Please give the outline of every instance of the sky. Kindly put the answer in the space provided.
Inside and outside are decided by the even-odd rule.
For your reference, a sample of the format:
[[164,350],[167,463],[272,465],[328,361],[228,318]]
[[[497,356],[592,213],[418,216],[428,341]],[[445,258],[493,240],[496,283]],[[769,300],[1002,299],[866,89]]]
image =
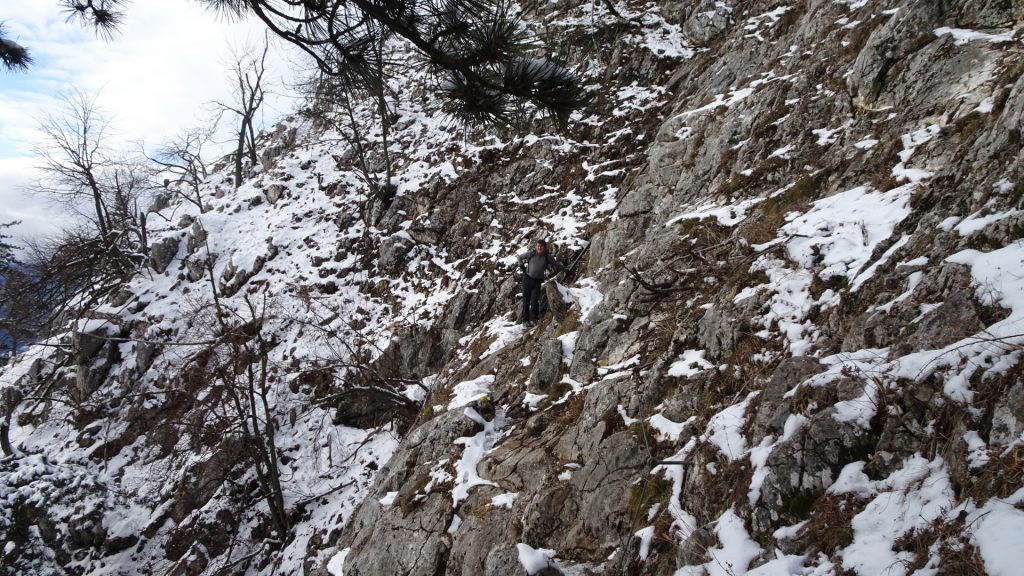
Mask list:
[[[38,179],[32,149],[41,142],[37,125],[46,112],[59,112],[62,95],[78,90],[96,97],[97,104],[110,124],[108,142],[116,149],[131,149],[139,140],[153,148],[185,128],[205,124],[212,115],[211,101],[231,99],[228,72],[233,52],[260,44],[265,30],[258,21],[229,22],[189,0],[135,0],[129,4],[123,27],[112,39],[104,40],[76,22],[68,22],[57,0],[3,0],[0,4],[0,19],[7,27],[10,38],[31,50],[35,63],[27,72],[0,71],[0,222],[22,220],[15,234],[21,236],[52,233],[69,218],[43,199],[27,195],[22,188]],[[295,106],[295,93],[288,88],[303,65],[277,43],[272,43],[267,73],[273,93],[265,104],[263,122],[270,124]]]

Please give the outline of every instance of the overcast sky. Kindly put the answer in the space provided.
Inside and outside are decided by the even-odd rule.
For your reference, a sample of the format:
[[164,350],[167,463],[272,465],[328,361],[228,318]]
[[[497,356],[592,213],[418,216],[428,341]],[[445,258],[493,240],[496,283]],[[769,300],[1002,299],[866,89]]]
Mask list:
[[[256,45],[263,40],[263,27],[256,21],[226,22],[189,0],[136,0],[128,5],[127,16],[121,31],[110,40],[97,39],[92,31],[67,21],[56,0],[1,0],[0,15],[12,39],[30,49],[36,64],[26,72],[0,71],[0,222],[18,219],[24,221],[17,233],[23,235],[49,231],[60,225],[63,217],[44,201],[26,196],[21,187],[34,181],[32,148],[39,140],[36,121],[48,111],[59,111],[59,95],[75,90],[98,95],[97,103],[111,121],[110,144],[123,147],[140,140],[153,147],[182,129],[198,124],[211,116],[209,102],[231,96],[227,73],[233,50]],[[268,99],[264,121],[272,122],[295,105],[286,85],[295,79],[290,72],[302,66],[290,61],[279,45],[272,45],[268,74],[277,96]]]

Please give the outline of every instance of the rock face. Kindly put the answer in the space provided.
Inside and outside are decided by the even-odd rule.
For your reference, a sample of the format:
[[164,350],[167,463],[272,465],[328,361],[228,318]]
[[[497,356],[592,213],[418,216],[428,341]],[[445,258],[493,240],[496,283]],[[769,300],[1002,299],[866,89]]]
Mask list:
[[[1006,313],[990,316],[969,269],[944,263],[944,258],[992,237],[990,249],[1012,243],[992,225],[964,228],[948,217],[1013,211],[997,193],[965,196],[962,190],[991,190],[1015,181],[998,151],[999,115],[988,110],[1006,55],[1003,44],[944,30],[961,14],[992,23],[991,6],[811,2],[774,11],[765,3],[663,6],[694,42],[712,46],[671,70],[661,117],[642,163],[621,190],[615,218],[589,239],[589,273],[599,278],[603,300],[582,320],[566,380],[556,380],[562,352],[550,335],[567,329],[553,326],[533,340],[527,390],[570,400],[537,409],[476,467],[488,482],[449,512],[461,527],[445,526],[447,551],[429,556],[429,574],[524,574],[490,558],[511,558],[515,544],[558,551],[557,569],[613,574],[664,574],[714,561],[706,551],[725,542],[723,527],[731,513],[745,519],[752,538],[767,545],[735,574],[773,560],[773,546],[790,553],[822,552],[853,573],[872,573],[841,552],[857,550],[860,536],[848,526],[872,496],[841,487],[847,466],[862,466],[872,480],[899,473],[908,459],[945,455],[954,470],[964,441],[932,444],[924,427],[942,401],[905,382],[912,359],[969,342]],[[813,214],[814,202],[862,184],[883,199],[915,195],[878,241],[866,240],[860,263],[840,262],[832,230],[844,227],[840,213],[804,230],[794,214]],[[1020,436],[1013,389],[1004,383],[985,388],[993,421],[972,418],[957,434],[975,430],[995,446]],[[485,362],[497,377],[492,398],[514,398],[522,385],[513,375],[524,345],[516,343]],[[347,551],[346,566],[365,566],[383,552],[362,524],[349,526],[338,545]],[[673,544],[640,548],[637,531],[647,526]],[[823,522],[840,522],[840,539],[815,542]],[[839,48],[804,49],[832,34],[844,35]],[[1021,8],[1002,7],[1002,27],[1021,20]],[[501,493],[518,494],[507,511],[488,502]],[[972,402],[947,383],[945,396],[965,408]],[[823,237],[801,262],[802,236]],[[441,375],[455,386],[464,375],[450,365]],[[373,503],[361,505],[370,516],[394,514]],[[836,499],[846,498],[848,510],[833,518]],[[988,159],[980,174],[961,162]],[[680,470],[656,464],[662,459],[681,459]],[[860,221],[858,234],[870,236],[871,222]],[[1014,106],[1011,88],[1003,114]],[[861,360],[830,355],[844,351]],[[794,524],[791,534],[771,536]]]
[[[0,535],[18,546],[3,550],[0,574],[121,574],[516,575],[834,574],[1013,573],[1024,557],[997,534],[1021,525],[1024,312],[1021,124],[1024,118],[1023,4],[1013,1],[811,0],[791,3],[694,0],[603,5],[568,1],[525,7],[524,18],[562,34],[577,58],[591,62],[601,93],[567,133],[550,133],[539,119],[533,134],[497,141],[424,120],[442,114],[427,90],[408,77],[390,133],[397,189],[370,190],[338,134],[310,114],[296,115],[265,135],[260,174],[232,193],[218,189],[220,171],[204,187],[207,210],[173,204],[155,210],[175,226],[153,231],[152,272],[126,282],[119,307],[105,300],[0,372],[14,456],[0,462]],[[508,259],[539,237],[548,237],[559,260],[577,263],[575,283],[546,285],[547,313],[532,331],[515,325],[519,297]],[[269,464],[277,459],[287,530],[275,528]],[[381,164],[381,143],[371,130],[367,163]],[[367,126],[374,122],[372,101],[354,111]],[[249,402],[260,409],[254,418],[236,418]]]

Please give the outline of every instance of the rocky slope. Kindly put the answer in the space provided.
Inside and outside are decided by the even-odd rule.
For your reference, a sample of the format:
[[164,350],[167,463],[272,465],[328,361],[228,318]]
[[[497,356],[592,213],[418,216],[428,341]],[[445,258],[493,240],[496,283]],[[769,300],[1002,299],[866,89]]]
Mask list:
[[[151,221],[162,221],[151,266],[110,299],[20,358],[0,375],[17,455],[0,462],[2,573],[459,575],[584,574],[1014,574],[1024,557],[1016,535],[1024,528],[1024,388],[1019,361],[1024,341],[1024,236],[1021,124],[1024,119],[1024,5],[1014,0],[921,2],[890,0],[724,1],[611,4],[558,2],[523,7],[532,24],[562,37],[590,67],[601,96],[567,133],[506,137],[467,135],[444,121],[437,104],[412,78],[395,81],[397,193],[372,194],[354,168],[358,156],[322,116],[301,112],[264,137],[263,166],[236,192],[221,172],[206,183],[207,210],[173,202],[156,206]],[[254,463],[226,403],[218,366],[253,365],[217,333],[217,314],[234,319],[245,337],[265,344],[272,420],[290,533],[276,536]],[[558,258],[576,263],[577,282],[546,286],[548,315],[528,333],[515,324],[515,289],[509,258],[539,236],[553,238]],[[372,130],[371,164],[381,162],[379,129]],[[367,108],[356,110],[361,126],[375,126]]]

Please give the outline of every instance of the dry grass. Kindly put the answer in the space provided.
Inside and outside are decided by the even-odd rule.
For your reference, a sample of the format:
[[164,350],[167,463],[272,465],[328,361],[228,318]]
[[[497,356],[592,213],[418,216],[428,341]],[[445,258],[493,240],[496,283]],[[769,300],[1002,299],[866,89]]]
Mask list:
[[631,486],[627,510],[634,529],[638,529],[648,525],[648,511],[656,504],[662,504],[664,509],[672,494],[672,483],[662,476],[647,476],[640,482]]
[[792,397],[792,413],[809,415],[817,408],[834,405],[839,400],[835,386],[829,385],[821,386],[801,385]]
[[970,484],[965,491],[966,495],[975,498],[979,503],[991,498],[997,498],[1004,499],[1009,497],[1024,485],[1024,446],[1019,445],[1005,453],[992,458],[972,479]]
[[931,558],[933,546],[938,545],[938,574],[945,576],[983,576],[987,574],[983,560],[977,548],[970,544],[969,537],[965,535],[965,528],[962,516],[953,521],[937,521],[923,530],[915,530],[906,534],[895,542],[894,549],[899,552],[911,552],[914,558],[905,566],[908,573],[924,568]]
[[[561,407],[554,410],[556,412],[549,426],[549,429],[560,430],[564,430],[568,428],[576,422],[583,410],[586,394],[575,394],[564,404]],[[549,396],[555,397],[562,392],[554,389]]]
[[721,516],[724,511],[733,507],[749,506],[748,493],[753,470],[748,459],[739,459],[731,462],[711,444],[701,444],[689,458],[696,462],[709,462],[713,464],[714,472],[703,466],[689,469],[693,477],[687,479],[687,487],[683,492],[684,507],[696,517],[699,524],[710,522]]
[[738,233],[746,239],[750,244],[760,244],[775,239],[780,228],[784,224],[786,214],[795,211],[802,211],[808,208],[811,201],[819,196],[822,176],[803,176],[788,190],[784,193],[768,199],[759,204],[756,216],[747,219],[738,229]]
[[[852,543],[854,534],[851,524],[853,518],[864,509],[865,504],[859,501],[851,495],[843,495],[825,494],[820,497],[808,508],[809,514],[809,521],[805,529],[808,542],[819,551],[830,555]],[[794,504],[791,511],[792,516],[799,518],[803,508]]]
[[418,476],[410,487],[398,495],[396,502],[404,517],[410,513],[418,506],[419,502],[416,498],[426,486],[430,482],[430,478],[429,474],[423,473]]
[[956,121],[954,127],[959,137],[959,142],[962,144],[970,141],[975,134],[986,125],[988,115],[975,111],[968,114]]

